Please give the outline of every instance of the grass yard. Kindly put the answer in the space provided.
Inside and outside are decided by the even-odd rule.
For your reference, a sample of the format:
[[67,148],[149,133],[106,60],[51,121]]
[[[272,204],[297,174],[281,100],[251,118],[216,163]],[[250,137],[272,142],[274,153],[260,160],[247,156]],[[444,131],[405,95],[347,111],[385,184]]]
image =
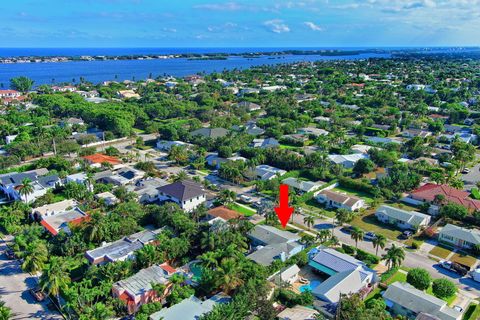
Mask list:
[[375,217],[374,213],[370,213],[362,216],[356,216],[350,225],[360,228],[365,231],[373,232],[377,234],[382,234],[388,238],[392,240],[398,240],[397,238],[401,235],[401,231],[396,229],[392,226],[379,222]]
[[480,305],[478,304],[471,303],[466,310],[463,317],[463,320],[475,320],[480,318]]
[[446,259],[452,252],[452,251],[446,248],[440,246],[436,246],[428,253],[431,255],[433,255],[443,259]]
[[460,253],[456,253],[452,256],[451,260],[456,262],[470,267],[471,268],[476,264],[477,260],[475,257],[469,255],[465,255]]
[[398,271],[390,277],[386,282],[386,284],[390,285],[391,284],[398,281],[402,282],[406,282],[407,276],[407,274],[402,272],[403,271]]
[[382,298],[381,294],[382,290],[377,286],[373,291],[369,293],[367,297],[365,298],[365,302],[366,304],[371,300]]
[[254,215],[256,212],[252,209],[246,206],[242,206],[236,203],[229,205],[229,207],[230,209],[238,212],[243,215],[247,217]]
[[335,212],[331,210],[327,210],[319,203],[313,198],[312,198],[303,203],[298,204],[304,208],[308,211],[312,211],[319,214],[327,217],[332,218],[335,216]]
[[346,188],[339,186],[338,186],[331,190],[335,191],[348,194],[351,195],[356,196],[365,200],[367,204],[371,205],[374,201],[373,197],[369,194],[364,192]]

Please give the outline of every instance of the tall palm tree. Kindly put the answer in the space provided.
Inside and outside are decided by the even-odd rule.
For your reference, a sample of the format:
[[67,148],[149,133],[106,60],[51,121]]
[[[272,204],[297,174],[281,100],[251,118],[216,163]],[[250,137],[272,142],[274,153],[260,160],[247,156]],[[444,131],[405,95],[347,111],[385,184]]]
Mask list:
[[358,242],[359,240],[363,240],[364,236],[364,232],[362,229],[355,227],[354,227],[351,232],[351,237],[355,242],[356,247],[358,250]]
[[25,203],[28,203],[28,195],[32,194],[34,189],[32,183],[32,181],[28,178],[24,178],[20,186],[18,186],[18,191],[21,196],[24,196],[25,200]]
[[218,255],[216,252],[210,251],[208,251],[198,257],[200,258],[202,267],[207,268],[215,269],[218,265],[218,260],[217,262]]
[[19,254],[20,257],[23,258],[22,269],[25,271],[35,274],[42,270],[45,266],[48,259],[48,251],[46,246],[43,242],[37,241],[27,244],[27,245],[24,251]]
[[54,256],[50,258],[50,262],[48,266],[44,269],[40,278],[39,284],[41,289],[49,295],[57,297],[56,298],[59,302],[59,296],[61,291],[67,287],[71,280],[67,271],[66,266],[63,260],[59,257]]
[[400,247],[395,246],[395,244],[391,244],[393,245],[388,249],[387,248],[387,253],[382,256],[383,258],[386,262],[386,264],[389,269],[389,270],[395,267],[400,266],[403,261],[405,258],[405,254],[404,250]]
[[147,268],[153,265],[153,263],[157,260],[158,256],[158,253],[153,245],[147,244],[142,248],[135,253],[136,259],[137,264],[143,269],[143,268]]
[[85,221],[84,220],[83,226],[84,234],[87,240],[91,242],[98,242],[102,240],[103,240],[105,231],[103,220],[103,216],[99,212],[96,212],[92,213],[89,219]]
[[317,240],[321,242],[325,242],[330,236],[331,234],[329,230],[327,229],[322,229],[324,230],[320,230],[317,234]]
[[174,183],[175,182],[179,181],[183,181],[183,180],[187,179],[188,175],[187,174],[184,170],[179,171],[173,178]]
[[216,279],[218,283],[219,288],[221,288],[225,293],[229,294],[235,289],[243,284],[243,280],[240,277],[240,268],[238,263],[235,259],[231,258],[223,259],[220,265],[216,271]]
[[308,228],[311,228],[314,224],[315,223],[315,219],[314,217],[310,215],[306,215],[303,220],[305,224],[306,224]]
[[387,243],[387,239],[384,235],[380,234],[373,238],[372,243],[373,246],[376,250],[376,254],[378,257],[378,252],[379,248],[384,249]]
[[231,204],[235,201],[236,197],[236,193],[233,191],[226,189],[225,189],[220,192],[219,197],[222,204],[227,206],[227,205]]

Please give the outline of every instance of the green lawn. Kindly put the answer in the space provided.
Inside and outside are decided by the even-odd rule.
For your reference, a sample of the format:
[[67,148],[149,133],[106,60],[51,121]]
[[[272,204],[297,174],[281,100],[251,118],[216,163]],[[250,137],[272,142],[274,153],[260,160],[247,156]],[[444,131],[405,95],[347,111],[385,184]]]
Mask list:
[[390,277],[386,282],[386,284],[390,285],[391,284],[398,281],[401,282],[406,282],[407,276],[408,275],[400,271],[398,271]]
[[440,258],[445,259],[450,255],[452,251],[446,248],[440,246],[436,246],[428,253],[435,256],[436,256]]
[[463,318],[463,320],[473,320],[480,319],[480,305],[478,304],[471,303],[465,312]]
[[327,217],[332,218],[335,216],[335,212],[332,210],[328,210],[323,207],[320,203],[313,198],[312,198],[303,203],[298,204],[304,208],[308,211],[311,211]]
[[376,299],[382,298],[381,294],[382,290],[377,286],[374,290],[373,289],[365,299],[365,302],[367,305],[368,301]]
[[476,258],[469,255],[465,255],[460,253],[456,253],[452,256],[451,260],[456,262],[470,267],[470,268],[474,266],[476,264],[477,260]]
[[256,213],[253,209],[242,206],[236,203],[235,203],[228,206],[230,209],[238,212],[243,215],[247,217],[254,215]]
[[374,201],[373,197],[369,194],[364,192],[346,188],[344,187],[338,186],[331,190],[335,191],[348,194],[351,195],[356,196],[365,200],[367,204],[371,205]]
[[365,231],[369,231],[378,234],[382,234],[388,238],[392,240],[399,240],[397,239],[401,234],[402,232],[394,227],[380,222],[375,217],[374,213],[370,213],[362,216],[358,215],[354,219],[351,223],[351,225],[359,228]]

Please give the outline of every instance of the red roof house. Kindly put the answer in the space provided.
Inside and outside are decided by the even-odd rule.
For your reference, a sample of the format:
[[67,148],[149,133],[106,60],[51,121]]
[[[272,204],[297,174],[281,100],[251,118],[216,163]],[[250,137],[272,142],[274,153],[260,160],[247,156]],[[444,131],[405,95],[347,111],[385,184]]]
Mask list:
[[83,156],[83,160],[84,158],[88,163],[92,164],[96,164],[109,163],[112,165],[117,165],[121,163],[121,162],[118,158],[98,153],[90,155],[86,156]]
[[430,183],[428,183],[410,193],[410,198],[420,201],[427,202],[434,202],[436,195],[442,195],[445,197],[445,201],[455,203],[463,206],[472,211],[476,210],[480,210],[480,201],[469,198],[470,194],[465,191],[456,189],[444,184],[439,185]]

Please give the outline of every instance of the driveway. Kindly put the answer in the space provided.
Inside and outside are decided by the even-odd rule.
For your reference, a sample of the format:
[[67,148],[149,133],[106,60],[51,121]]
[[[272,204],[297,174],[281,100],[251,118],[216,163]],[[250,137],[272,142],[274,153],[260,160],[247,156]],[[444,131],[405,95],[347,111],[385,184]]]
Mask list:
[[42,303],[37,303],[28,291],[28,288],[35,286],[35,280],[30,274],[22,272],[19,262],[16,260],[8,260],[5,254],[6,245],[4,241],[0,239],[0,298],[12,311],[13,315],[12,319],[46,319],[51,320],[64,318],[56,311],[52,311],[48,309],[46,300]]

